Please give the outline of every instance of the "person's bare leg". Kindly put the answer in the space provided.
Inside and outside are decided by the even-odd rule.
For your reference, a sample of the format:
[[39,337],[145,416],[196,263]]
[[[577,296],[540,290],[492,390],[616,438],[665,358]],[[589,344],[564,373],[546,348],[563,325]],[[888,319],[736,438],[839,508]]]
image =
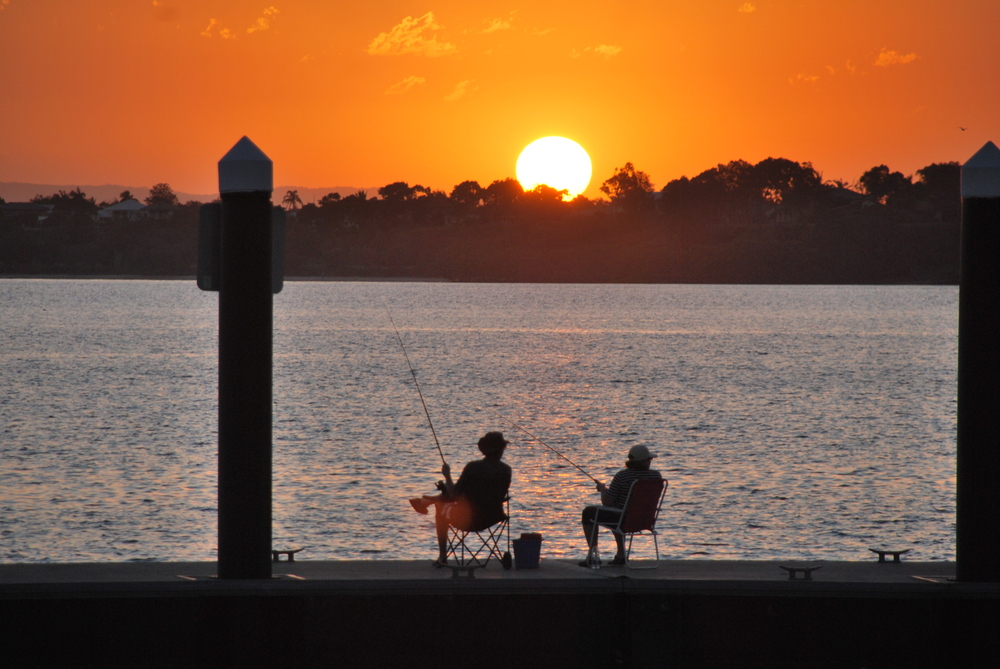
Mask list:
[[583,521],[582,524],[583,531],[587,542],[588,547],[595,546],[597,545],[599,538],[599,532],[595,534],[595,523],[587,521]]
[[439,494],[440,495],[424,495],[420,497],[409,499],[409,502],[415,511],[422,514],[426,514],[429,506],[436,506],[442,501],[443,495]]
[[616,533],[612,533],[616,542],[617,548],[617,552],[613,560],[617,563],[624,563],[625,559],[625,555],[624,536]]
[[[584,520],[582,524],[583,531],[587,542],[588,548],[592,548],[595,555],[597,554],[597,549],[599,538],[599,531],[595,526],[595,522]],[[587,558],[580,564],[585,564],[591,555],[591,551],[588,550]]]
[[436,562],[443,565],[447,559],[447,544],[449,528],[449,522],[443,513],[444,505],[439,503],[436,507],[435,522],[439,551],[439,555]]

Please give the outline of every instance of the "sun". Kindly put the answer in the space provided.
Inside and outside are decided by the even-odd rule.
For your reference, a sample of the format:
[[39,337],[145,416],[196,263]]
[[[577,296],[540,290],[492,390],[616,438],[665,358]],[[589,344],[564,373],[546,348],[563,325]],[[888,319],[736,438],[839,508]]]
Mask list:
[[550,136],[536,140],[528,145],[521,153],[516,164],[516,173],[517,179],[525,190],[531,190],[542,183],[558,190],[566,189],[568,193],[563,199],[570,200],[583,192],[589,184],[592,176],[592,162],[586,151],[575,141],[560,136]]

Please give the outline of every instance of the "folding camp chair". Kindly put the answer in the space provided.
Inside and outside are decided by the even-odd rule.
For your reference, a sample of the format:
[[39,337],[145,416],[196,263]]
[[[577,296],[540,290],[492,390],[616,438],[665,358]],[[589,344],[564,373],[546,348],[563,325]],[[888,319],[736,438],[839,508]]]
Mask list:
[[[446,552],[447,566],[452,568],[454,577],[462,570],[468,571],[471,577],[473,569],[486,567],[491,558],[497,558],[507,571],[513,566],[510,549],[509,520],[509,497],[505,499],[506,512],[501,520],[487,527],[482,528],[460,529],[449,525],[448,543]],[[504,550],[501,543],[506,537],[506,550]]]
[[[614,521],[594,521],[587,561],[593,565],[597,559],[597,534],[600,527],[605,527],[621,538],[628,537],[625,558],[627,567],[637,569],[653,569],[658,566],[659,558],[657,539],[658,534],[655,527],[668,484],[665,479],[645,478],[635,480],[631,486],[621,515]],[[656,559],[653,565],[641,567],[632,565],[629,561],[634,537],[648,532],[652,537]]]

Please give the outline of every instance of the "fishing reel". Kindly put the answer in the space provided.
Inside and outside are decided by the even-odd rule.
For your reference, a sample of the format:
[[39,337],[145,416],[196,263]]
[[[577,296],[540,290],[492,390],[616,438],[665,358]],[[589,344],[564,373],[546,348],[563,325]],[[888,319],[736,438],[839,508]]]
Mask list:
[[447,490],[445,482],[442,480],[440,480],[436,482],[435,486],[440,492],[445,493]]

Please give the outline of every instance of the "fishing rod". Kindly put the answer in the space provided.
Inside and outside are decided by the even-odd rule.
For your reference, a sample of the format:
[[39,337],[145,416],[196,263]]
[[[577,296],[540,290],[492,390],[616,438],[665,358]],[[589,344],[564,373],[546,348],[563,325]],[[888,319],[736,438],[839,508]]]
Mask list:
[[522,426],[501,415],[498,415],[499,418],[513,427],[523,432],[536,441],[544,446],[569,463],[597,484],[601,483],[581,467],[575,463],[562,453],[549,445]]
[[447,464],[442,451],[421,390],[415,373],[400,335],[396,327],[387,305],[384,305],[391,324],[392,325],[402,350],[416,387],[437,448],[443,464]]

